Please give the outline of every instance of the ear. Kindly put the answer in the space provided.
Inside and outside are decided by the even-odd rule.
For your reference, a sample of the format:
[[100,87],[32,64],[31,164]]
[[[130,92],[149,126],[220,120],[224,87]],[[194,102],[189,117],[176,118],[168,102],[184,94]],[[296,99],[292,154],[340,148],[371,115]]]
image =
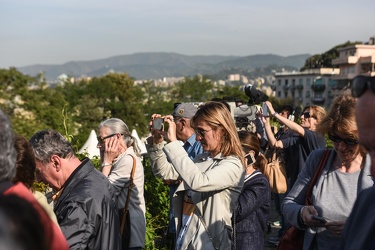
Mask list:
[[181,118],[180,121],[181,125],[182,123],[181,130],[186,127],[187,123],[187,120],[185,118]]
[[59,172],[61,169],[61,161],[60,157],[56,155],[52,155],[51,157],[51,161],[53,166],[56,170],[56,172]]

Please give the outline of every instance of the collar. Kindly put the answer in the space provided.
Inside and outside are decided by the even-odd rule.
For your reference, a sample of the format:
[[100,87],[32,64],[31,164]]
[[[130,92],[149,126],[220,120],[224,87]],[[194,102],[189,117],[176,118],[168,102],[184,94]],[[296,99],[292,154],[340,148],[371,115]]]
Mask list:
[[186,141],[185,143],[189,143],[190,146],[194,144],[196,141],[196,135],[194,132]]

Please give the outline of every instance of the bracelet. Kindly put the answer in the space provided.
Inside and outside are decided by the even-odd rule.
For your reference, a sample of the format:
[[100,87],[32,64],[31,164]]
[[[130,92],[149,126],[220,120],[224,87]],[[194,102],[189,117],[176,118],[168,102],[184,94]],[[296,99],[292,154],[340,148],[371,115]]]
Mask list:
[[110,163],[104,163],[100,166],[104,167],[107,166],[112,166],[114,164]]
[[274,118],[278,113],[276,112],[274,112],[273,114]]

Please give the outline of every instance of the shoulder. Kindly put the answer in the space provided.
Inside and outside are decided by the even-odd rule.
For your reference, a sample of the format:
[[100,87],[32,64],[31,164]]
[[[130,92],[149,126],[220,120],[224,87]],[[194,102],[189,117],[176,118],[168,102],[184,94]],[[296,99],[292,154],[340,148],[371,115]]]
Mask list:
[[245,179],[249,179],[249,181],[258,182],[264,182],[268,184],[269,182],[267,178],[261,171],[257,170],[255,171],[249,176]]

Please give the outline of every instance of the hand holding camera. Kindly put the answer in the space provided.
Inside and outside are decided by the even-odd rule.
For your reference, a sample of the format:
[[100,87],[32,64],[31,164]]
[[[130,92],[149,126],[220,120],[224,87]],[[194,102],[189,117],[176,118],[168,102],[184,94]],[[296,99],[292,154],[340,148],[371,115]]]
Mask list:
[[[173,141],[177,140],[176,133],[176,125],[174,122],[173,116],[171,115],[167,115],[163,117],[159,114],[155,114],[151,116],[150,129],[151,133],[152,131],[153,138],[153,142],[154,144],[158,144],[162,142],[165,137],[168,141]],[[168,125],[168,131],[166,132],[164,131],[165,125],[166,122]]]

